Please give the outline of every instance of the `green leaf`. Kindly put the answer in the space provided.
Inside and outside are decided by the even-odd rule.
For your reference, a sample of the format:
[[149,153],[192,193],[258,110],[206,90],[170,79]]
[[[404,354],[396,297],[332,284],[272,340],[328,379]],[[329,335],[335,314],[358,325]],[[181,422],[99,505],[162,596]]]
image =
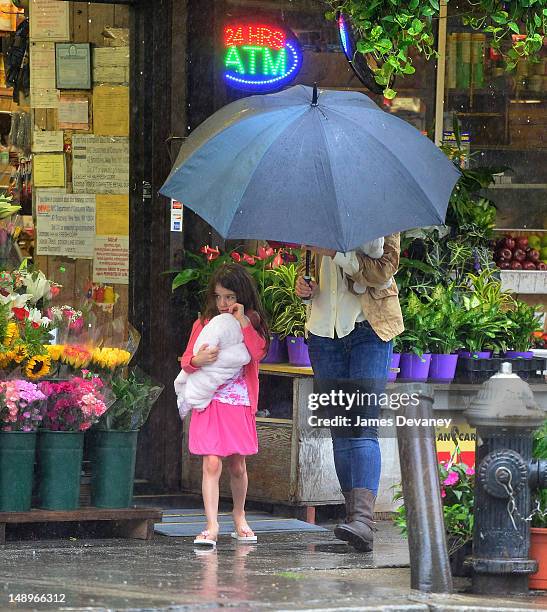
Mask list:
[[173,279],[172,286],[172,291],[174,291],[181,286],[199,278],[200,275],[198,270],[194,269],[185,269],[178,273],[176,277]]
[[428,17],[434,15],[434,9],[430,6],[424,6],[421,11],[423,16]]
[[395,98],[397,94],[394,90],[390,88],[386,88],[385,90],[384,88],[383,94],[385,98],[390,100]]
[[437,11],[441,10],[440,9],[439,3],[438,0],[429,0],[429,4]]
[[507,24],[510,29],[517,34],[521,33],[520,32],[518,25],[514,22],[512,21]]
[[492,15],[491,18],[495,23],[502,24],[506,25],[508,18],[508,13],[504,11],[498,11]]
[[414,10],[418,7],[419,3],[419,0],[411,0],[409,4],[409,8],[410,10]]
[[357,43],[357,49],[361,54],[372,53],[375,49],[375,45],[369,42],[366,42],[362,40]]
[[333,11],[327,11],[325,14],[325,16],[326,20],[331,21],[335,19],[335,12]]

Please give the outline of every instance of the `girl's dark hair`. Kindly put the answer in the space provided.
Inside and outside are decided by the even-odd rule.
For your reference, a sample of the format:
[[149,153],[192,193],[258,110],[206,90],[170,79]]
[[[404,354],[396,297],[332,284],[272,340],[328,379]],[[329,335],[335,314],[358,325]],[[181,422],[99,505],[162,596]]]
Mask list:
[[217,284],[235,293],[238,302],[244,306],[246,313],[253,311],[258,314],[260,320],[257,325],[250,315],[251,323],[255,326],[266,342],[266,351],[269,347],[270,335],[267,318],[257,290],[255,281],[243,266],[236,263],[227,263],[219,266],[210,279],[206,293],[204,310],[200,318],[202,324],[218,314],[215,296],[215,290]]

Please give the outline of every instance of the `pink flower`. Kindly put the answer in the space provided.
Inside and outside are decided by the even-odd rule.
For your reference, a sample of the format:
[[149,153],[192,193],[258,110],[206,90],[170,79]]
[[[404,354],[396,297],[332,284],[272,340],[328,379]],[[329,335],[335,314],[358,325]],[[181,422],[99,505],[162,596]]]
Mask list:
[[445,498],[446,496],[446,492],[443,486],[441,489],[441,498]]
[[231,254],[231,257],[234,262],[239,263],[241,260],[241,256],[237,251],[233,251]]
[[448,474],[447,478],[443,481],[443,484],[447,486],[451,486],[459,481],[459,476],[457,472],[453,471]]
[[475,471],[473,467],[467,467],[465,473],[467,474],[465,475],[471,476],[475,474]]

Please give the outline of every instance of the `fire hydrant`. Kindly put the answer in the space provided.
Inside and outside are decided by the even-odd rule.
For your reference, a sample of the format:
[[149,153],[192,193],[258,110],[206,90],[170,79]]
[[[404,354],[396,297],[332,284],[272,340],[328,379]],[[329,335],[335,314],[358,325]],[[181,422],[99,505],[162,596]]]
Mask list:
[[532,510],[531,493],[533,489],[547,488],[547,460],[532,460],[532,432],[544,422],[545,415],[536,403],[529,385],[514,373],[510,363],[502,363],[500,371],[483,384],[476,397],[465,412],[468,422],[477,429],[476,477],[475,488],[473,549],[471,564],[473,570],[472,588],[475,593],[490,594],[509,594],[526,593],[528,589],[528,575],[537,571],[537,562],[528,558],[530,542],[530,522]]

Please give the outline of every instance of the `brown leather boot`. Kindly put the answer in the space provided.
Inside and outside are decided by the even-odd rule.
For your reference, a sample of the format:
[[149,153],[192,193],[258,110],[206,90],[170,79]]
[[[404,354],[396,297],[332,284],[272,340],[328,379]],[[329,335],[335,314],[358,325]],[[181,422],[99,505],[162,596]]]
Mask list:
[[344,525],[353,521],[352,498],[351,491],[342,491],[345,501],[346,515],[344,523],[337,525],[334,531],[336,537],[344,541],[348,541],[348,534],[344,531],[340,531],[340,537],[337,533],[338,528]]
[[364,488],[352,489],[350,496],[350,501],[352,516],[352,521],[346,524],[338,525],[334,531],[335,537],[347,541],[357,550],[361,552],[370,552],[373,548],[373,530],[374,526],[373,517],[374,506],[376,497],[372,491]]

